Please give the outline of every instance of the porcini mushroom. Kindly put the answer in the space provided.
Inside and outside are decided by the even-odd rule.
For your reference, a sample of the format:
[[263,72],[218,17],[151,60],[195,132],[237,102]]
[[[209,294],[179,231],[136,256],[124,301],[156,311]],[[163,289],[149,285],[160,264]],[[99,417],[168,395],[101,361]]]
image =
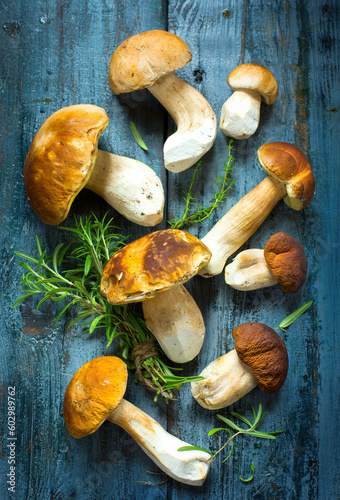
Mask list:
[[208,263],[211,255],[209,249],[195,237],[184,231],[176,229],[167,229],[150,233],[127,245],[113,254],[103,270],[100,291],[110,304],[122,304],[142,301],[152,298],[156,293],[165,292],[176,286],[183,284],[197,274],[200,268]]
[[300,149],[294,145],[284,142],[273,142],[261,146],[257,152],[257,157],[260,164],[269,175],[259,184],[234,205],[212,228],[201,241],[211,250],[212,256],[209,264],[198,273],[205,277],[210,277],[221,273],[229,256],[242,246],[258,228],[266,218],[277,203],[283,198],[285,203],[290,207],[296,210],[300,210],[306,207],[313,197],[315,181],[310,164]]
[[169,433],[155,420],[123,398],[125,393],[127,382],[127,371],[125,363],[119,358],[112,356],[104,356],[89,361],[78,370],[72,378],[65,392],[63,416],[68,429],[71,435],[77,439],[93,433],[100,427],[105,420],[116,424],[125,430],[154,462],[162,470],[171,477],[180,482],[196,486],[202,485],[209,470],[209,455],[201,451],[194,451],[184,454],[176,450],[188,444]]
[[222,356],[211,363],[202,371],[203,380],[191,383],[191,391],[193,396],[202,407],[212,410],[220,409],[229,406],[244,396],[258,385],[261,390],[268,393],[277,392],[282,386],[286,378],[288,369],[288,355],[285,345],[276,332],[265,324],[254,322],[249,322],[236,327],[232,333],[235,343],[235,349]]
[[307,272],[307,258],[301,244],[295,238],[285,233],[281,232],[273,235],[268,241],[263,250],[261,249],[248,249],[238,254],[232,262],[225,269],[225,280],[227,284],[238,290],[245,291],[268,287],[279,284],[285,293],[292,293],[297,291],[303,284],[306,278]]
[[212,146],[216,137],[217,129],[217,123],[215,114],[207,101],[200,92],[187,83],[176,76],[173,72],[189,63],[192,57],[190,50],[183,40],[171,33],[160,30],[152,30],[132,36],[119,45],[113,54],[110,62],[109,75],[109,81],[110,87],[114,94],[127,93],[137,90],[147,88],[169,112],[177,126],[177,131],[167,139],[164,145],[164,162],[167,169],[173,172],[180,172],[190,167],[202,157]]
[[223,133],[228,136],[237,139],[246,139],[253,135],[258,128],[260,117],[261,98],[268,104],[273,104],[277,98],[278,94],[278,87],[276,79],[270,71],[261,65],[248,63],[236,67],[229,75],[227,81],[230,88],[234,90],[233,94],[229,98],[222,106],[220,121],[220,128]]
[[185,363],[190,361],[200,352],[203,342],[205,334],[205,326],[202,314],[195,300],[182,284],[164,293],[156,294],[154,298],[142,302],[143,312],[146,324],[156,338],[162,349],[169,359],[177,363]]
[[99,137],[106,127],[109,120],[103,108],[93,105],[81,104],[63,108],[51,115],[43,124],[35,135],[25,162],[24,173],[24,181],[28,198],[34,212],[45,223],[55,225],[60,224],[67,216],[74,199],[85,186],[106,200],[109,204],[130,221],[145,226],[154,226],[163,219],[164,196],[162,184],[159,178],[151,168],[139,161],[98,150],[97,144]]

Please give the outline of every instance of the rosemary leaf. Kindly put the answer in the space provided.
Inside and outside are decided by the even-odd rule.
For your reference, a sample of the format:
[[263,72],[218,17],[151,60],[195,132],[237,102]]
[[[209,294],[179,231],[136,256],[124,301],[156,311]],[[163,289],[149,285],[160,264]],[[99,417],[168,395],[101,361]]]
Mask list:
[[281,330],[286,331],[286,328],[292,324],[294,322],[312,305],[313,301],[309,301],[285,318],[278,326]]
[[206,452],[207,454],[212,455],[212,453],[204,448],[200,447],[190,446],[185,446],[178,448],[177,452],[178,451],[194,451],[194,450]]
[[239,476],[239,479],[243,482],[247,483],[253,480],[255,472],[255,467],[253,462],[252,461],[251,466],[252,473],[250,477],[246,479],[242,478],[242,476]]
[[131,129],[133,136],[137,143],[143,150],[148,151],[148,148],[145,143],[135,125],[132,121],[130,123]]

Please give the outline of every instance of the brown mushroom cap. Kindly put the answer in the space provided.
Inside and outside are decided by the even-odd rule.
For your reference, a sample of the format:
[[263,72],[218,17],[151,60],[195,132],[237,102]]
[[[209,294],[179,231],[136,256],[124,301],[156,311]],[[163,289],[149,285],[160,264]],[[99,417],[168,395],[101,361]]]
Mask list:
[[114,254],[105,266],[101,281],[101,292],[110,304],[120,304],[141,301],[152,297],[158,292],[165,291],[175,286],[186,282],[208,263],[211,257],[211,252],[200,240],[185,231],[174,229],[167,229],[153,232],[125,246]]
[[111,58],[109,70],[109,82],[112,92],[117,95],[121,93],[128,93],[137,90],[149,87],[155,83],[159,78],[176,70],[184,66],[191,61],[192,55],[187,45],[177,36],[171,33],[160,30],[152,30],[135,35],[129,38],[119,45],[113,54]]
[[248,63],[246,63],[235,68],[229,75],[227,81],[228,85],[234,90],[243,89],[249,89],[254,90],[260,93],[264,101],[268,104],[273,104],[278,96],[278,85],[276,80],[272,73],[266,68],[260,65]]
[[235,340],[235,348],[241,361],[251,368],[257,381],[259,387],[263,392],[272,393],[278,391],[285,381],[288,369],[288,354],[284,343],[275,331],[263,323],[249,322],[241,325],[235,328],[232,333]]
[[62,108],[50,116],[39,129],[34,138],[25,161],[24,174],[24,182],[28,199],[35,213],[45,224],[59,225],[67,216],[74,199],[79,192],[86,184],[93,170],[97,153],[97,143],[100,135],[106,127],[109,120],[105,112],[102,108],[92,105],[82,104]]
[[82,366],[75,374],[72,378],[65,392],[63,414],[65,422],[70,433],[73,437],[78,438],[91,434],[103,423],[110,414],[120,403],[124,396],[127,383],[127,369],[126,365],[120,358],[113,356],[106,356],[93,359]]
[[310,164],[306,157],[298,147],[289,143],[283,142],[275,142],[262,145],[257,152],[258,161],[267,173],[286,185],[287,193],[284,200],[287,205],[296,210],[300,210],[306,207],[313,197],[315,186],[315,181]]
[[264,257],[267,263],[281,287],[285,293],[292,293],[297,291],[303,284],[306,278],[307,272],[307,258],[301,244],[294,238],[286,233],[280,232],[272,236],[268,241],[264,249]]

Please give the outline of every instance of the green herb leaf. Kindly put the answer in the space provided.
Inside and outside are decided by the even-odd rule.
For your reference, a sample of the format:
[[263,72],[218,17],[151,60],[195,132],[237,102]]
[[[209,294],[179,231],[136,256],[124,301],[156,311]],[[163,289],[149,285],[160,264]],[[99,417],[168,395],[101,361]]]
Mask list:
[[200,447],[190,446],[185,446],[178,448],[177,451],[193,451],[195,450],[204,452],[210,455],[212,455],[212,453],[204,448]]
[[252,461],[251,466],[252,473],[250,477],[246,479],[242,478],[242,476],[239,476],[239,479],[243,482],[247,483],[253,480],[255,472],[255,467],[253,462]]
[[309,301],[285,318],[278,326],[281,330],[285,331],[288,326],[289,326],[295,321],[312,305],[313,301]]
[[130,123],[131,129],[133,136],[137,143],[143,150],[148,151],[148,148],[142,138],[134,123],[131,121]]

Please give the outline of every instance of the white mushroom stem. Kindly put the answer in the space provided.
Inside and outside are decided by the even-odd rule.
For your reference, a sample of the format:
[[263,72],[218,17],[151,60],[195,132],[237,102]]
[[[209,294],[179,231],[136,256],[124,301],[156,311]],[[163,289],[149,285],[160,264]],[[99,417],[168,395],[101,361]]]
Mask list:
[[167,169],[173,172],[180,172],[190,167],[200,159],[212,146],[216,137],[217,131],[217,122],[215,114],[210,105],[200,92],[184,81],[179,78],[175,74],[171,73],[160,78],[151,86],[148,89],[168,111],[174,120],[177,126],[177,131],[167,139],[164,145],[164,162]]
[[220,409],[229,406],[241,398],[257,386],[256,380],[252,370],[242,362],[237,354],[235,349],[222,356],[211,363],[202,371],[201,375],[204,376],[204,380],[191,383],[191,391],[193,396],[202,407],[212,410]]
[[212,257],[209,264],[200,270],[199,274],[205,277],[210,277],[221,273],[229,256],[239,249],[254,233],[270,213],[279,200],[285,196],[286,192],[285,184],[269,176],[259,184],[234,205],[214,226],[201,241],[209,248],[212,253]]
[[261,288],[269,287],[278,284],[277,280],[266,262],[263,249],[250,249],[239,253],[235,258],[225,269],[225,279],[226,283],[235,289],[242,291],[255,290]]
[[194,299],[182,284],[171,290],[157,295],[152,299],[142,302],[143,311],[147,327],[150,329],[157,339],[161,347],[168,358],[177,363],[184,363],[192,360],[200,352],[204,338],[205,332],[205,327],[202,314]]
[[179,447],[188,446],[188,443],[184,442],[167,432],[159,423],[129,402],[123,399],[119,405],[109,416],[107,420],[118,425],[126,431],[152,460],[167,474],[171,477],[180,482],[196,486],[202,485],[207,475],[210,465],[208,461],[210,455],[200,451],[187,451],[183,452],[177,451]]
[[220,125],[220,129],[226,136],[238,139],[246,139],[255,133],[258,127],[260,119],[261,95],[258,91],[248,89],[250,90],[236,90],[223,105],[221,110]]
[[154,171],[142,162],[129,158],[98,150],[97,157],[93,171],[86,187],[100,196],[108,202],[112,207],[129,220],[143,226],[154,226],[160,222],[163,217],[164,199],[164,193],[161,181]]

